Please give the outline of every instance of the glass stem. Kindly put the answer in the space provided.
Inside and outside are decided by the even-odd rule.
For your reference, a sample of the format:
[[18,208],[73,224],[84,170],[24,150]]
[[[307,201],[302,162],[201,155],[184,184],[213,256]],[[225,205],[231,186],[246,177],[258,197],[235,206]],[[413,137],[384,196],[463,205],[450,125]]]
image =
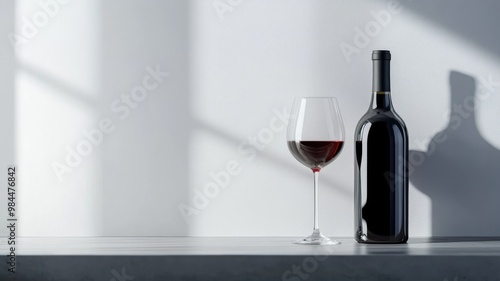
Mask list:
[[318,203],[319,198],[318,191],[318,179],[319,171],[315,171],[313,172],[314,176],[314,229],[313,227],[314,232],[319,232],[319,208]]

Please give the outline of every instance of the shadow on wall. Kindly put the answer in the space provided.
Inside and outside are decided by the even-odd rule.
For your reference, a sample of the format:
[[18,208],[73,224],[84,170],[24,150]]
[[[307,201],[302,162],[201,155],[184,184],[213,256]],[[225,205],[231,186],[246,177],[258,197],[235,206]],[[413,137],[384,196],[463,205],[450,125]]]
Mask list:
[[[183,0],[161,1],[126,1],[112,0],[102,2],[102,85],[105,105],[109,106],[113,100],[120,99],[119,106],[118,116],[125,116],[122,121],[118,119],[116,131],[108,136],[104,145],[103,160],[103,202],[104,206],[103,219],[103,236],[183,236],[189,234],[189,225],[184,220],[178,208],[178,204],[189,200],[188,180],[189,140],[194,125],[190,107],[189,66],[189,2]],[[132,106],[122,98],[124,94],[133,97],[131,89],[145,82],[147,65],[156,71],[167,72],[171,75],[157,80],[149,79],[148,82],[157,85],[144,97],[132,100]],[[110,108],[104,107],[102,116],[110,115]],[[119,85],[129,85],[121,90]],[[141,222],[139,227],[131,222]]]
[[459,1],[435,1],[431,0],[417,1],[402,0],[401,3],[415,12],[433,22],[449,30],[463,38],[475,43],[479,47],[500,56],[500,50],[499,37],[494,35],[498,33],[497,28],[500,22],[498,15],[500,8],[500,1],[494,0],[470,1],[463,0]]
[[500,221],[498,217],[500,206],[497,201],[500,197],[500,152],[481,137],[476,124],[475,100],[486,98],[476,90],[476,80],[472,77],[456,71],[450,71],[451,100],[450,109],[450,121],[447,127],[433,137],[429,144],[426,152],[410,150],[410,179],[414,186],[430,197],[432,204],[432,236],[500,236]]

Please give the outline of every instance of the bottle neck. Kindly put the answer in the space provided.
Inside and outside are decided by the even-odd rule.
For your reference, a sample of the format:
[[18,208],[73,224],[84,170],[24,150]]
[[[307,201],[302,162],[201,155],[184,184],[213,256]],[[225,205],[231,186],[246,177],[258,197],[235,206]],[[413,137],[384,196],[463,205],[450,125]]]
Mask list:
[[375,92],[389,92],[391,91],[390,82],[390,60],[373,60],[373,68],[372,91]]
[[391,109],[392,105],[390,91],[391,93],[390,84],[390,59],[376,58],[378,59],[373,59],[373,80],[372,89],[373,93],[372,102],[372,109]]
[[373,109],[381,109],[388,110],[392,109],[392,105],[391,96],[390,92],[386,91],[378,91],[373,93],[371,107]]

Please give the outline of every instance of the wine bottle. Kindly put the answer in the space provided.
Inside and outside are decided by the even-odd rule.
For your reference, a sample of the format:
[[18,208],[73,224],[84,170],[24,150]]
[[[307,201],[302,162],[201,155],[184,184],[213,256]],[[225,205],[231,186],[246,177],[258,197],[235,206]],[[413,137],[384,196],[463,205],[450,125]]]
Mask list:
[[405,243],[408,239],[408,136],[407,129],[401,117],[396,114],[391,101],[390,78],[390,68],[391,52],[386,50],[374,50],[372,54],[373,68],[373,92],[371,104],[368,110],[358,123],[355,133],[355,239],[361,243]]

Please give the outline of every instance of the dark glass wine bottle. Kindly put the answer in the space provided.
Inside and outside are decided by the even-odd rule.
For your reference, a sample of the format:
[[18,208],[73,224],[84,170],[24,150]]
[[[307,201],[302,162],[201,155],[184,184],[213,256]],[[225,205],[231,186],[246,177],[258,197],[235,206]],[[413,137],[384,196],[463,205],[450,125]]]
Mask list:
[[391,52],[386,50],[376,50],[372,52],[373,68],[373,92],[372,101],[369,109],[359,122],[355,131],[355,239],[361,243],[405,243],[408,239],[408,135],[406,127],[402,119],[397,115],[392,106],[390,90],[390,68]]

